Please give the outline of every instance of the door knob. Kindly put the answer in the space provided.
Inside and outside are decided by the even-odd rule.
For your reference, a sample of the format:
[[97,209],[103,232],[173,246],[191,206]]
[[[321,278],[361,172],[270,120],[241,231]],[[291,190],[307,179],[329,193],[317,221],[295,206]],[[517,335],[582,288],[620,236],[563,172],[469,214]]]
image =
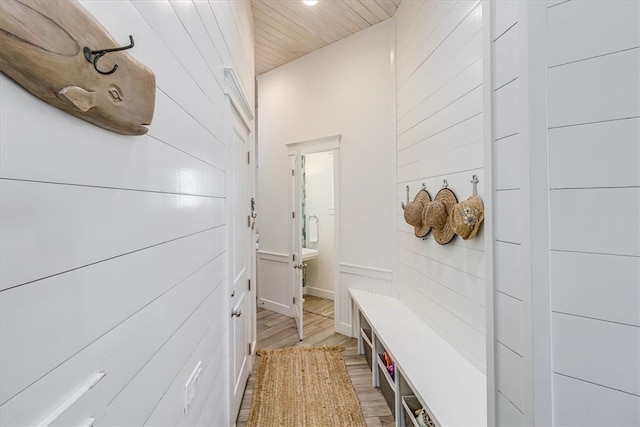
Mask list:
[[240,309],[234,309],[231,314],[231,317],[240,317],[242,313]]

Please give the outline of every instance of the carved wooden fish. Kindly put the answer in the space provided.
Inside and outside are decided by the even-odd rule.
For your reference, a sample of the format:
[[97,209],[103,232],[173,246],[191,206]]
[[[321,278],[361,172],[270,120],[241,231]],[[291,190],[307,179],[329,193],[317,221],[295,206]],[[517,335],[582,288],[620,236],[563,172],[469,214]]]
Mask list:
[[102,70],[110,70],[117,64],[117,70],[112,74],[100,74],[82,53],[84,47],[94,50],[119,47],[119,45],[95,19],[77,1],[25,0],[0,0],[0,70],[34,95],[48,103],[77,117],[109,130],[125,135],[141,135],[146,133],[153,117],[155,102],[155,77],[152,71],[124,51],[108,53],[101,57],[97,65]]

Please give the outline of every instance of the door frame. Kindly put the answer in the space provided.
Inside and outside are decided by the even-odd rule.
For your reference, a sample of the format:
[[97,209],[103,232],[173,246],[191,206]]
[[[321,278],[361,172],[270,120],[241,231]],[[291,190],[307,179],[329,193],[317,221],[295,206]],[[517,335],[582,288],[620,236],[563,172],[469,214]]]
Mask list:
[[[324,152],[333,152],[333,180],[334,202],[334,248],[335,262],[333,267],[334,283],[335,290],[334,295],[334,312],[341,306],[339,287],[339,262],[340,256],[339,252],[340,244],[340,152],[341,134],[338,134],[320,138],[295,142],[286,144],[288,156],[296,156],[299,158],[305,155]],[[302,231],[300,226],[296,231],[293,226],[289,227],[290,233],[289,240],[290,244],[289,251],[290,266],[295,265],[290,256],[294,253],[295,248],[292,247],[294,241],[298,241],[301,236],[293,236],[294,231],[301,235]],[[337,330],[339,316],[334,316],[334,330]],[[290,191],[289,198],[289,205],[293,204],[293,196]],[[295,294],[293,284],[290,288],[292,291],[291,299]],[[298,187],[298,192],[302,189]]]
[[[224,67],[225,85],[224,89],[225,97],[225,127],[226,155],[225,213],[227,228],[225,235],[225,247],[227,251],[227,261],[225,265],[225,308],[224,315],[228,336],[226,342],[227,366],[226,387],[228,391],[226,395],[226,412],[231,411],[227,414],[228,424],[233,425],[238,414],[233,410],[231,401],[234,394],[234,373],[231,365],[232,361],[232,347],[234,343],[234,338],[231,333],[231,312],[233,308],[230,303],[230,293],[233,286],[233,274],[232,231],[233,203],[229,203],[232,194],[233,186],[229,174],[230,168],[236,167],[233,160],[233,126],[235,113],[248,131],[248,146],[249,154],[247,171],[249,192],[246,202],[248,207],[251,197],[255,198],[255,170],[256,166],[255,157],[254,114],[238,75],[232,67]],[[249,339],[247,365],[248,378],[255,362],[255,350],[257,337],[256,328],[256,265],[255,242],[256,227],[249,229],[247,247],[247,266],[251,287],[247,294],[249,306],[247,333]]]

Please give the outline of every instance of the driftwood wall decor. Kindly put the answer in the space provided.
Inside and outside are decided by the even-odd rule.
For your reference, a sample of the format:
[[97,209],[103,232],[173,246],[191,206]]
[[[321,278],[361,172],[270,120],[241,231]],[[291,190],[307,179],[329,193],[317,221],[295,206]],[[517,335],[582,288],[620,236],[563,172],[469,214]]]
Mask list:
[[119,43],[75,0],[0,0],[0,70],[38,98],[77,117],[109,130],[126,135],[141,135],[146,133],[153,117],[155,102],[155,77],[152,71],[119,47],[124,43]]

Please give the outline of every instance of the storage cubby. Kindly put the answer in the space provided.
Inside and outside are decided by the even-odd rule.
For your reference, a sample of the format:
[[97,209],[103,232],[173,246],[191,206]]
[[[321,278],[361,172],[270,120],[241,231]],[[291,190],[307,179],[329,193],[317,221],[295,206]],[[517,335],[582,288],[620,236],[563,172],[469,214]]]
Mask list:
[[[405,427],[439,427],[433,420],[433,418],[415,395],[408,395],[406,396],[402,396],[402,408],[404,424]],[[418,422],[416,415],[415,413],[420,410],[424,410],[426,414],[422,416],[424,421],[424,426]]]
[[393,374],[387,369],[387,364],[385,360],[385,352],[387,355],[387,359],[393,361],[391,357],[384,346],[379,340],[375,340],[375,347],[377,356],[376,359],[377,365],[378,381],[377,385],[381,391],[392,413],[395,417],[396,398],[395,365],[394,363]]
[[[394,416],[396,427],[423,427],[416,418],[416,410],[424,409],[423,421],[425,427],[474,426],[487,425],[486,388],[486,377],[446,341],[413,313],[410,309],[397,299],[364,291],[351,289],[350,294],[354,303],[354,320],[357,324],[360,354],[365,354],[372,369],[372,386],[379,388]],[[393,362],[393,376],[388,372],[383,355],[386,351]]]
[[360,354],[364,354],[368,366],[371,371],[373,368],[372,364],[373,362],[372,353],[373,355],[373,340],[372,329],[364,317],[360,313],[360,333],[361,349]]

